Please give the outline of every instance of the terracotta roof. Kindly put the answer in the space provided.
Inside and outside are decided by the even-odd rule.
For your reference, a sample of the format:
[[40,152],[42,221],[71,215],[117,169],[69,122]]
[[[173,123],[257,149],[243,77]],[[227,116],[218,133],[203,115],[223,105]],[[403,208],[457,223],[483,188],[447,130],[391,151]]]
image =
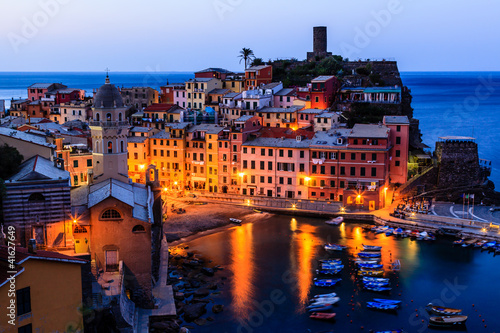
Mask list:
[[263,127],[259,132],[260,137],[269,138],[279,138],[283,137],[287,138],[294,139],[298,136],[302,136],[308,139],[312,139],[315,135],[314,131],[310,131],[302,129],[299,129],[295,131],[290,128]]
[[157,111],[161,112],[162,111],[168,111],[177,106],[176,104],[170,104],[156,103],[158,104],[153,104],[145,108],[144,111],[152,112]]

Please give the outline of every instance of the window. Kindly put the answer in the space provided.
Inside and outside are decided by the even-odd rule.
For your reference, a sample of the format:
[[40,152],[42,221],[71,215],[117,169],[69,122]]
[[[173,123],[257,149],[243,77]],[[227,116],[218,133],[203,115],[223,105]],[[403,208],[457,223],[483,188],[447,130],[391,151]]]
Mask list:
[[92,159],[87,159],[87,167],[91,167],[92,165]]
[[341,153],[341,158],[339,159],[344,160],[345,160],[345,153]]
[[265,149],[261,149],[261,156],[265,156]]
[[273,150],[272,149],[268,149],[268,156],[272,157],[273,155]]
[[301,163],[300,165],[299,163],[299,172],[305,172],[305,164]]
[[333,152],[330,152],[329,155],[329,159],[334,160],[338,159],[337,158],[337,153]]
[[247,147],[244,147],[243,149],[243,153],[246,154],[247,154]]
[[401,137],[396,137],[396,144],[401,144]]
[[396,150],[395,155],[396,157],[400,157],[401,155],[401,151],[400,150]]
[[356,153],[351,153],[351,160],[355,160],[356,158]]
[[345,175],[345,168],[346,167],[342,166],[340,168],[340,175]]
[[41,202],[45,201],[45,197],[40,193],[34,193],[30,195],[28,199],[29,202]]
[[323,164],[321,167],[320,165],[320,174],[326,174],[326,168]]
[[289,158],[293,157],[293,151],[292,150],[288,150],[288,157],[291,157]]
[[255,162],[253,159],[251,162],[251,169],[255,169]]
[[264,170],[265,168],[265,162],[264,161],[260,161],[260,170]]
[[18,333],[32,333],[32,324],[28,324],[18,328]]
[[256,149],[255,148],[251,148],[251,154],[255,154],[256,153]]
[[287,181],[288,185],[292,185],[292,178],[288,178]]
[[299,154],[300,158],[304,158],[305,154],[306,153],[302,150],[299,152],[300,156]]
[[332,180],[330,182],[330,187],[334,188],[335,186],[335,182],[336,181]]
[[398,167],[400,166],[400,161],[395,161],[395,166]]
[[260,176],[260,183],[264,183],[265,181],[265,177],[264,176]]
[[74,160],[73,162],[73,166],[74,168],[78,168],[78,160]]
[[272,184],[273,177],[268,177],[268,183],[271,184]]
[[31,312],[30,290],[30,287],[27,287],[16,291],[17,313],[18,316]]
[[284,155],[284,150],[280,149],[279,152],[279,157],[283,157]]
[[366,153],[361,153],[361,159],[362,161],[366,160]]
[[345,182],[344,181],[340,181],[340,188],[344,188],[345,186]]
[[273,170],[273,162],[268,162],[268,170],[271,171]]
[[317,172],[317,165],[312,165],[312,171],[310,171],[314,174],[318,173]]
[[358,139],[354,139],[353,142],[354,145],[357,145],[358,143]]
[[247,166],[247,161],[245,160],[243,160],[243,169],[247,169],[248,165]]
[[376,153],[372,153],[372,160],[375,161],[377,160],[377,154]]
[[350,174],[351,176],[355,176],[355,167],[350,167]]
[[279,177],[279,184],[284,184],[284,177]]
[[145,233],[145,229],[144,226],[140,225],[137,225],[133,227],[132,232],[135,233]]
[[361,167],[360,170],[360,176],[365,176],[365,167]]
[[107,147],[108,145],[108,153],[112,153],[113,151],[113,147],[111,146],[113,146],[111,141],[109,141]]
[[75,186],[78,185],[78,175],[74,175],[73,177],[73,181]]
[[378,170],[374,167],[372,167],[371,171],[371,175],[372,177],[376,177],[376,170]]
[[335,166],[331,166],[330,170],[330,174],[333,175],[335,175]]
[[401,131],[401,126],[399,125],[397,125],[396,131],[399,132]]
[[122,218],[120,213],[117,210],[113,209],[108,209],[104,211],[101,216],[101,219],[120,219]]

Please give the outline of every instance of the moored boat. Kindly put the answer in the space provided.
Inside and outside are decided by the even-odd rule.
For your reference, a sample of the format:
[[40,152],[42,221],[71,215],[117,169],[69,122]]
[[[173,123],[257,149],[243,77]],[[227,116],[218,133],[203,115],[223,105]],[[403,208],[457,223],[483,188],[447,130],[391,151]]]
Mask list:
[[363,250],[366,251],[381,251],[382,247],[383,246],[378,246],[368,245],[362,244]]
[[229,218],[229,221],[233,223],[240,224],[242,223],[242,220],[234,218]]
[[308,310],[310,313],[317,312],[328,312],[332,310],[333,310],[333,305],[329,304],[322,307],[313,308]]
[[319,270],[316,270],[316,273],[320,275],[334,275],[338,274],[343,270],[341,269],[323,269]]
[[364,278],[363,276],[363,281],[374,282],[389,282],[389,278],[385,278],[371,277],[365,276]]
[[468,247],[472,245],[478,241],[478,239],[474,239],[476,238],[472,239],[469,239],[463,242],[462,247]]
[[343,218],[342,216],[338,216],[340,217],[333,218],[325,222],[326,224],[333,225],[339,225],[343,222]]
[[379,292],[384,292],[392,290],[393,289],[389,287],[371,286],[365,286],[365,289],[372,291]]
[[314,299],[312,300],[310,305],[306,308],[308,309],[316,307],[323,306],[327,304],[332,304],[332,305],[338,302],[341,299],[338,297],[331,297],[329,298],[320,298]]
[[346,247],[346,246],[338,244],[325,244],[324,247],[325,250],[330,251],[343,251]]
[[314,312],[309,316],[309,318],[313,319],[330,321],[335,319],[336,313],[328,313]]
[[358,275],[363,276],[383,276],[384,272],[385,271],[380,270],[374,271],[372,270],[368,271],[364,270],[360,270],[359,272],[358,270]]
[[337,294],[333,292],[334,293],[319,294],[314,296],[314,298],[322,298],[335,297]]
[[458,315],[454,316],[442,316],[430,317],[429,320],[429,324],[430,326],[443,327],[449,327],[459,325],[464,325],[468,317],[463,315]]
[[463,237],[462,239],[458,240],[456,240],[452,243],[455,245],[460,245],[464,244],[465,240]]
[[381,256],[381,254],[377,252],[359,252],[358,255],[358,257],[363,258],[377,258]]
[[462,313],[462,309],[458,309],[443,307],[435,305],[434,305],[431,303],[429,303],[426,307],[428,311],[435,313],[435,314],[447,316],[452,315],[458,315]]
[[482,248],[487,242],[486,240],[479,240],[478,242],[474,243],[474,247],[478,248]]
[[383,265],[381,264],[365,264],[361,263],[357,266],[363,269],[379,269],[383,268]]
[[396,300],[384,299],[374,298],[373,300],[376,302],[382,303],[393,304],[401,304],[402,301],[400,300]]
[[263,211],[257,209],[253,209],[254,212],[259,213],[263,213]]
[[396,310],[399,306],[395,304],[391,304],[375,302],[367,302],[367,307],[370,308],[382,310]]
[[318,287],[332,287],[336,285],[337,283],[341,281],[341,278],[337,278],[339,279],[315,279],[314,281],[314,285]]

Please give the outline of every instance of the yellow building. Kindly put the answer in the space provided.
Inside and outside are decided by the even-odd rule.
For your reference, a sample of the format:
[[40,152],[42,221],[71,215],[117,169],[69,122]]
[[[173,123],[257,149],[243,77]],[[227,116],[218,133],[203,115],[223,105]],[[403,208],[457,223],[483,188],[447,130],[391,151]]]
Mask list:
[[153,128],[136,126],[131,129],[127,142],[128,154],[127,165],[128,163],[128,176],[135,182],[145,184],[145,172],[151,161],[150,158],[150,145],[149,138],[157,131]]
[[209,92],[215,89],[222,89],[222,81],[218,79],[214,78],[196,78],[186,81],[186,94],[187,108],[189,109],[200,110],[204,111],[207,98]]
[[245,90],[245,81],[244,74],[238,75],[237,74],[233,75],[227,76],[225,80],[223,80],[222,84],[222,88],[226,89],[230,89],[231,91],[236,93],[240,93]]
[[[0,280],[0,306],[8,315],[2,319],[2,332],[10,333],[39,331],[41,329],[45,332],[83,332],[83,319],[81,311],[82,297],[81,265],[87,261],[53,252],[30,250],[23,248],[16,248],[14,270],[9,264],[9,254],[6,246],[0,246],[0,267],[1,271]],[[10,279],[8,272],[13,270],[17,272],[14,279]]]

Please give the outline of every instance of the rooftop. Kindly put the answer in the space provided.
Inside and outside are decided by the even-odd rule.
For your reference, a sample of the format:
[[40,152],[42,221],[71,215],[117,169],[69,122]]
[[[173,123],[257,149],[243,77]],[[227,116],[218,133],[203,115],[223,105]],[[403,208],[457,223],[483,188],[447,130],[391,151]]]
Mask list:
[[48,89],[53,85],[55,85],[59,87],[59,88],[63,88],[67,87],[63,85],[58,83],[35,83],[28,87],[28,89]]
[[286,89],[282,89],[274,94],[276,95],[274,96],[287,96],[294,95],[295,90],[292,88],[284,88]]
[[409,121],[407,116],[384,116],[383,118],[383,122],[386,124],[402,124],[409,125]]
[[257,66],[254,66],[250,67],[244,71],[249,72],[258,71],[264,69],[268,67],[271,67],[271,65],[261,65]]
[[324,82],[329,80],[333,78],[335,78],[335,76],[319,76],[315,78],[310,82]]
[[151,138],[156,139],[169,139],[171,138],[170,133],[169,133],[165,131],[161,131],[151,136]]
[[304,139],[298,140],[295,138],[292,139],[288,138],[276,138],[264,137],[260,137],[252,140],[249,140],[242,144],[242,146],[270,147],[285,148],[308,148],[311,142],[311,139]]
[[238,93],[236,93],[232,92],[227,94],[223,97],[226,98],[234,98],[242,94]]
[[25,132],[19,131],[13,129],[0,127],[0,136],[7,136],[21,140],[27,142],[29,142],[43,146],[56,149],[56,145],[49,143],[47,143],[45,137],[31,134]]
[[145,133],[150,132],[154,130],[154,128],[149,127],[145,127],[135,126],[130,129],[130,132],[140,132]]
[[194,74],[199,73],[216,72],[230,74],[234,73],[230,71],[222,68],[208,68],[197,72]]
[[136,136],[130,136],[132,137],[128,137],[127,140],[128,143],[144,143],[148,137]]
[[282,85],[282,83],[280,82],[274,82],[266,84],[260,88],[265,90],[269,89],[272,89],[280,85]]
[[349,137],[352,138],[387,138],[389,133],[389,128],[384,125],[370,124],[355,124]]
[[19,182],[26,181],[49,180],[68,180],[68,187],[69,185],[70,172],[62,170],[56,167],[53,162],[38,155],[36,155],[24,162],[20,165],[19,170],[16,174],[9,178],[9,183],[10,181]]
[[443,137],[439,137],[438,139],[442,141],[472,141],[476,140],[476,139],[472,137],[462,136],[445,136]]
[[207,93],[210,94],[219,94],[223,95],[228,93],[232,91],[228,89],[214,89]]
[[208,82],[217,78],[193,78],[195,79],[190,79],[187,81],[185,82]]
[[224,128],[225,127],[215,124],[200,124],[192,127],[186,131],[190,133],[198,131],[205,132],[208,134],[217,134],[221,132]]
[[302,114],[320,114],[324,112],[326,112],[326,110],[320,109],[305,109],[300,111],[297,113]]
[[157,104],[152,104],[145,108],[144,111],[145,112],[167,112],[171,110],[171,109],[175,109],[178,108],[178,105],[174,104],[156,103]]
[[302,107],[300,106],[293,106],[289,108],[279,108],[269,107],[265,107],[260,110],[257,111],[260,113],[289,113],[296,112],[302,109]]
[[242,116],[235,120],[235,122],[245,122],[252,118],[254,116],[249,115],[246,115]]
[[166,123],[165,126],[172,129],[183,129],[187,128],[192,124],[188,122],[181,122],[179,123]]

